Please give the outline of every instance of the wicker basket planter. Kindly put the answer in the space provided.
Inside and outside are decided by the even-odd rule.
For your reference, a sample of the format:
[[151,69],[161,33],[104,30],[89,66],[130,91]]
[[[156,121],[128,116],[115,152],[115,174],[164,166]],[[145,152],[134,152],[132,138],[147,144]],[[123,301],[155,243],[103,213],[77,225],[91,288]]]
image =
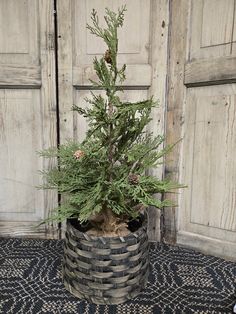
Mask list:
[[89,236],[82,231],[82,226],[75,220],[71,220],[67,221],[67,229],[64,247],[63,271],[62,271],[64,286],[75,296],[89,301],[96,304],[117,304],[122,303],[138,295],[147,283],[149,266],[149,249],[147,233],[147,221],[146,216],[142,215],[139,220],[131,224],[130,229],[133,233],[124,237],[101,237]]

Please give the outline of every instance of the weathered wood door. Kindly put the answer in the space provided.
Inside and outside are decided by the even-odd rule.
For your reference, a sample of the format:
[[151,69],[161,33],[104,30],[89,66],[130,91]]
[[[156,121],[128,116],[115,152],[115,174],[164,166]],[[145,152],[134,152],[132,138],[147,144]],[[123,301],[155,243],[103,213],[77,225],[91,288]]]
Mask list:
[[[104,55],[106,48],[101,40],[92,36],[86,28],[86,23],[90,23],[90,16],[93,8],[97,9],[101,22],[105,11],[105,7],[115,10],[123,4],[127,4],[124,26],[119,34],[119,64],[127,63],[127,79],[125,83],[125,93],[121,96],[130,101],[142,100],[151,95],[153,95],[160,100],[160,107],[153,112],[154,120],[150,127],[154,133],[163,133],[165,100],[165,85],[167,58],[167,37],[168,13],[168,1],[132,0],[127,1],[119,0],[60,0],[58,3],[58,54],[59,88],[60,128],[60,137],[61,143],[70,138],[83,139],[87,126],[86,122],[76,114],[71,113],[72,104],[86,105],[83,98],[89,96],[92,87],[88,79],[95,79],[93,70],[92,61],[95,56],[100,56]],[[156,209],[150,209],[150,238],[154,240],[159,239],[160,226],[159,211]],[[162,175],[162,169],[152,171],[157,175]]]
[[33,228],[40,220],[47,217],[49,209],[53,208],[57,200],[56,193],[39,191],[34,187],[42,183],[38,171],[50,165],[37,156],[36,151],[48,146],[55,146],[57,142],[56,129],[55,66],[53,0],[0,0],[0,7],[0,236],[46,236],[45,228]]
[[[39,191],[34,187],[42,183],[37,171],[51,166],[54,161],[46,162],[39,158],[34,152],[57,144],[57,122],[59,126],[61,143],[70,138],[82,139],[86,130],[86,122],[71,112],[72,103],[84,104],[84,97],[89,95],[91,88],[88,78],[93,78],[92,60],[95,55],[103,55],[105,47],[98,39],[91,37],[86,28],[92,8],[97,9],[99,15],[103,16],[105,7],[116,9],[127,2],[127,10],[124,27],[120,34],[119,63],[127,63],[127,78],[124,97],[129,100],[142,100],[152,95],[160,100],[160,107],[153,112],[154,122],[148,127],[155,133],[164,133],[164,111],[166,100],[165,88],[166,84],[167,50],[168,1],[140,0],[119,1],[51,0],[0,0],[0,9],[0,145],[0,235],[21,236],[46,236],[45,227],[32,229],[35,224],[48,216],[49,211],[57,205],[57,194],[49,191]],[[160,211],[150,208],[150,238],[157,240],[160,236]],[[162,168],[153,170],[154,174],[162,176]],[[58,81],[56,77],[55,64],[58,64]],[[58,56],[55,52],[55,43],[58,43]],[[59,121],[55,121],[59,105]],[[56,12],[58,19],[53,19]],[[55,98],[59,89],[58,99]]]
[[172,172],[173,176],[189,186],[180,193],[178,211],[171,209],[166,209],[166,218],[169,228],[166,237],[174,234],[174,223],[177,218],[177,243],[199,249],[211,254],[215,254],[225,257],[236,259],[236,83],[236,18],[236,0],[206,0],[190,1],[182,0],[180,1],[171,1],[171,23],[169,77],[169,88],[167,122],[167,134],[169,142],[174,141],[178,138],[183,137],[182,144],[174,152],[167,163],[167,171]]

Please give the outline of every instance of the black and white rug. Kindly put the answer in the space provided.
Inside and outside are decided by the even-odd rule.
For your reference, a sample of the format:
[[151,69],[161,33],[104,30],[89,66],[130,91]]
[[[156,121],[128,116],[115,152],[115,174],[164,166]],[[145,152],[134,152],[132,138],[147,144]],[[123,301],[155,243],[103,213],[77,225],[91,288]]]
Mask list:
[[236,299],[236,264],[214,257],[201,254],[190,250],[177,247],[158,244],[151,247],[151,271],[148,285],[144,292],[133,300],[121,305],[113,306],[95,305],[77,299],[64,289],[60,276],[62,252],[62,241],[53,240],[7,239],[1,238],[0,243],[0,314],[7,314],[98,314],[124,314],[195,313],[232,313],[232,307]]

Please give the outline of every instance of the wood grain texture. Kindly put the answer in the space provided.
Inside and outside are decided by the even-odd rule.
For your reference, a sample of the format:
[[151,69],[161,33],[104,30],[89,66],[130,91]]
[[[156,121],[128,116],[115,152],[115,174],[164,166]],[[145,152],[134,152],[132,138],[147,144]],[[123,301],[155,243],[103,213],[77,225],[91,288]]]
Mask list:
[[[60,132],[59,143],[62,144],[66,143],[66,141],[74,138],[74,115],[71,109],[74,102],[73,72],[72,67],[73,44],[72,39],[72,25],[73,21],[72,16],[74,11],[72,9],[72,5],[74,1],[70,0],[61,0],[57,2],[58,39],[57,40],[58,44],[58,81],[59,103],[59,126]],[[65,236],[66,225],[64,221],[61,225],[60,238]],[[80,14],[77,18],[82,15],[81,11]]]
[[202,18],[200,22],[202,23],[201,40],[201,48],[220,45],[227,44],[231,42],[232,31],[234,15],[234,0],[223,0],[225,1],[217,0],[205,0],[201,3],[203,4],[202,11]]
[[39,54],[39,8],[38,6],[40,1],[34,0],[0,0],[0,5],[0,64],[36,65],[40,65]]
[[[151,35],[150,40],[151,48],[149,61],[152,69],[152,79],[149,91],[149,97],[153,96],[159,103],[158,107],[153,109],[151,116],[153,119],[148,126],[147,129],[155,135],[163,135],[165,132],[165,115],[167,104],[167,73],[168,51],[168,42],[169,20],[169,0],[163,0],[159,1],[151,1]],[[149,239],[152,241],[160,241],[161,237],[160,222],[161,210],[150,206],[148,213],[149,213],[149,225],[148,229],[149,233]],[[157,168],[150,169],[150,174],[163,179],[164,173],[164,166],[162,165]],[[156,197],[161,197],[157,195]]]
[[[35,227],[42,219],[47,218],[49,211],[57,205],[57,193],[37,190],[36,186],[42,184],[42,179],[37,170],[47,169],[53,165],[55,161],[44,162],[35,152],[50,146],[56,146],[56,118],[55,79],[55,53],[52,42],[54,28],[53,7],[53,0],[43,0],[39,2],[34,0],[30,1],[19,1],[16,6],[15,1],[2,1],[1,4],[4,8],[3,12],[16,24],[10,27],[9,33],[18,35],[17,23],[21,25],[28,24],[27,29],[20,34],[27,37],[20,43],[24,46],[26,42],[28,51],[24,51],[16,45],[7,47],[4,54],[0,52],[1,85],[9,88],[0,90],[1,106],[0,116],[1,140],[1,168],[0,217],[1,221],[0,228],[0,236],[34,236],[47,237],[52,230],[49,226]],[[17,14],[17,5],[22,6]],[[19,21],[24,14],[25,21]],[[22,8],[25,8],[23,13]]]
[[26,87],[39,88],[41,85],[41,69],[39,66],[19,65],[4,65],[0,64],[0,86],[5,87],[21,87],[28,88]]
[[236,81],[236,57],[223,57],[219,58],[211,58],[204,60],[199,60],[191,62],[186,63],[185,67],[184,78],[184,83],[187,87],[198,86],[204,86],[216,84],[222,84]]
[[[56,112],[57,108],[56,89],[55,56],[55,48],[53,40],[55,36],[54,31],[54,18],[53,14],[54,8],[53,0],[42,0],[39,4],[39,18],[41,22],[40,33],[41,42],[40,43],[41,73],[42,80],[41,93],[41,106],[43,121],[43,129],[42,144],[43,148],[56,147],[57,145],[57,119]],[[56,190],[44,190],[44,219],[49,217],[52,213],[53,209],[58,206],[58,195]],[[56,235],[58,231],[58,226],[57,222],[50,222],[45,225],[46,233],[48,233]],[[43,160],[43,169],[50,169],[57,164],[57,160],[52,158]]]
[[219,0],[201,0],[197,1],[191,0],[191,24],[189,42],[190,40],[189,60],[193,61],[196,60],[228,56],[232,54],[233,31],[235,20],[235,5],[234,0],[227,0],[223,1]]
[[236,54],[236,4],[234,1],[234,23],[232,31],[232,35],[231,48],[231,54],[234,55]]
[[[147,88],[151,85],[152,75],[152,69],[150,65],[148,64],[136,64],[138,65],[131,64],[127,64],[126,67],[126,79],[123,85],[126,87],[134,87]],[[87,88],[91,87],[91,83],[89,80],[91,79],[95,81],[97,80],[97,77],[92,65],[89,66],[82,67],[74,66],[73,69],[73,85],[75,86],[82,87],[80,86],[87,87]],[[123,65],[117,65],[120,69]]]
[[[168,64],[168,92],[167,101],[166,124],[166,145],[175,143],[181,139],[181,127],[183,123],[183,108],[185,88],[183,84],[186,44],[188,9],[189,1],[185,0],[176,1],[172,0],[170,3],[170,31],[169,35]],[[165,224],[164,240],[173,244],[176,240],[177,224],[177,213],[178,207],[169,207],[164,209],[164,226]],[[181,146],[179,142],[174,148],[170,154],[169,153],[165,160],[165,175],[178,182],[179,180],[180,148]],[[172,200],[174,204],[178,205],[178,194],[167,194],[166,197]]]
[[122,28],[118,30],[119,45],[118,50],[118,63],[137,64],[147,64],[149,59],[149,37],[150,9],[150,0],[131,0],[127,1],[123,0],[105,0],[101,1],[91,0],[78,0],[72,2],[73,20],[73,37],[74,47],[73,62],[74,66],[85,67],[92,64],[92,60],[96,56],[100,57],[105,53],[106,47],[102,39],[90,34],[89,30],[86,30],[86,23],[91,24],[91,12],[93,8],[96,9],[100,18],[99,21],[103,27],[105,23],[103,17],[105,12],[105,8],[107,7],[115,11],[124,4],[126,4],[127,10],[125,14],[124,24]]
[[25,222],[23,221],[19,222],[5,221],[1,221],[0,223],[1,237],[27,238],[46,239],[58,239],[58,233],[56,229],[51,228],[47,229],[47,227],[45,230],[45,226],[37,227],[37,225],[34,221],[30,222],[29,221]]
[[216,239],[210,238],[212,237],[201,236],[197,234],[189,233],[191,232],[179,231],[178,234],[177,239],[178,245],[191,248],[192,249],[201,250],[203,253],[215,255],[231,261],[236,261],[236,243],[234,242],[228,242],[224,240]]
[[[182,144],[181,155],[178,173],[180,180],[189,187],[181,191],[179,199],[177,243],[201,250],[210,254],[216,254],[223,257],[236,258],[235,242],[236,244],[235,183],[236,179],[235,158],[236,149],[235,134],[236,107],[235,103],[236,85],[231,83],[235,81],[235,59],[232,40],[235,20],[231,18],[235,11],[235,2],[230,0],[224,2],[224,9],[222,1],[215,1],[215,7],[210,6],[211,1],[190,1],[188,20],[187,44],[182,51],[182,56],[186,56],[185,76],[184,81],[182,105],[184,120],[182,127]],[[222,12],[222,18],[219,22],[221,30],[217,32],[217,22]],[[209,33],[203,33],[207,27]]]
[[197,98],[193,96],[193,102],[187,106],[192,109],[192,113],[195,113],[195,119],[194,124],[189,127],[194,127],[194,147],[193,154],[194,158],[193,163],[191,188],[191,222],[217,228],[227,230],[236,231],[236,215],[235,211],[236,205],[236,159],[234,158],[236,150],[236,125],[234,121],[236,120],[236,109],[235,94],[227,94],[227,90],[223,87],[218,88],[222,94],[217,93],[217,87],[210,87],[206,96],[200,90],[196,90]]
[[0,54],[5,53],[3,54],[20,53],[24,54],[29,52],[29,35],[28,30],[29,22],[28,1],[20,0],[16,2],[13,0],[2,0],[0,4],[0,43],[1,41],[0,50]]
[[42,136],[41,132],[42,124],[42,118],[40,110],[40,95],[39,90],[0,90],[0,148],[1,152],[0,159],[0,184],[1,188],[0,197],[0,214],[1,220],[30,221],[36,221],[42,217],[43,219],[43,211],[44,205],[43,192],[35,190],[35,186],[40,184],[40,179],[37,175],[37,170],[42,168],[42,161],[36,156],[36,150],[42,148]]
[[[59,0],[58,3],[58,13],[57,17],[58,23],[58,61],[59,95],[60,135],[60,144],[64,143],[68,139],[73,139],[73,113],[71,110],[73,103],[72,63],[72,16],[73,12],[72,7],[72,3],[75,1],[67,0]],[[82,15],[81,11],[80,14],[77,18]]]
[[[181,175],[184,181],[189,187],[182,192],[180,203],[181,210],[179,213],[179,232],[188,232],[199,236],[212,238],[212,241],[219,240],[232,244],[236,243],[236,232],[235,197],[236,196],[235,185],[236,165],[234,156],[236,151],[235,134],[236,108],[235,102],[236,88],[236,84],[228,84],[223,86],[217,85],[218,86],[192,88],[187,90],[185,116],[183,151],[183,156],[181,166]],[[217,249],[223,252],[224,248],[222,247]]]

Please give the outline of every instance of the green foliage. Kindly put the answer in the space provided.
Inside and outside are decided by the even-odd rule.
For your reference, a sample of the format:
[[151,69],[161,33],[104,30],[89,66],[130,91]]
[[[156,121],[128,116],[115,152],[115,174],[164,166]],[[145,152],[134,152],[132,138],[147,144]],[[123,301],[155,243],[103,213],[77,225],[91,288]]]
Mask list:
[[105,96],[91,91],[91,98],[86,99],[90,107],[85,109],[74,105],[73,110],[87,119],[89,127],[85,140],[81,143],[71,141],[61,146],[57,149],[49,149],[41,152],[41,156],[46,158],[57,157],[60,166],[43,172],[45,182],[42,187],[46,189],[57,189],[63,196],[64,202],[50,219],[62,220],[71,217],[78,217],[81,221],[85,221],[109,208],[115,215],[135,218],[138,214],[137,206],[141,204],[145,207],[152,205],[160,208],[171,204],[166,200],[162,201],[156,198],[153,194],[169,192],[181,186],[170,181],[156,178],[146,174],[148,169],[156,167],[162,163],[163,157],[174,145],[161,148],[164,141],[163,136],[155,136],[145,131],[145,127],[151,120],[150,115],[151,111],[157,104],[152,98],[133,103],[129,102],[122,102],[119,96],[120,91],[117,85],[122,83],[125,78],[125,65],[119,69],[117,65],[118,40],[117,29],[123,25],[125,7],[121,7],[116,14],[107,8],[105,18],[107,28],[100,27],[99,20],[96,11],[92,12],[92,26],[87,26],[91,33],[103,39],[107,46],[105,56],[99,59],[95,58],[93,63],[98,79],[92,83],[96,88],[105,90]]

